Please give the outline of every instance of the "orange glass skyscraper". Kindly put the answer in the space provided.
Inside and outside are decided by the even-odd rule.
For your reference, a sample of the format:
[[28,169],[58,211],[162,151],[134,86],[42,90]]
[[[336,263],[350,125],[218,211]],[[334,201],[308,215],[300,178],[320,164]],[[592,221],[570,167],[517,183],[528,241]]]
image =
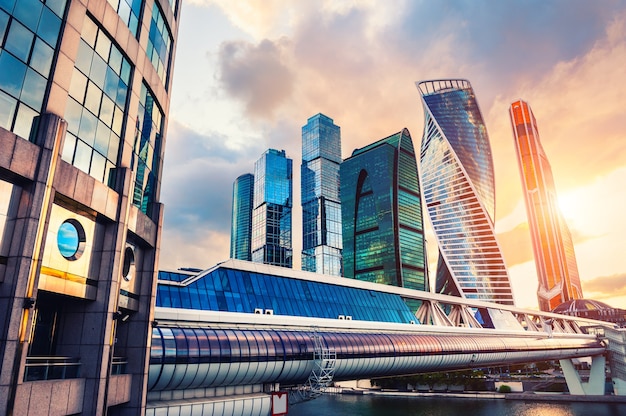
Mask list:
[[554,181],[550,165],[541,144],[536,121],[531,109],[526,102],[520,100],[511,104],[510,114],[518,158],[531,234],[536,267],[539,280],[538,294],[539,306],[542,311],[550,311],[560,304],[569,300],[582,298],[582,292],[573,244],[570,232],[558,207]]

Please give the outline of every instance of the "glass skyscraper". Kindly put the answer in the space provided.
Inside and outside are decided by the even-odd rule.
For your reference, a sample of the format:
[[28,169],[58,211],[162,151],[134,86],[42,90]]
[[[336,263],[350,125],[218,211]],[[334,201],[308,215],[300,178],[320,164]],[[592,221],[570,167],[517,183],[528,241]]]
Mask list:
[[342,160],[341,155],[340,127],[335,125],[332,119],[320,113],[308,119],[307,124],[302,127],[301,201],[303,213],[302,221],[303,233],[302,270],[332,275],[341,276],[342,252],[341,206],[339,196],[339,167]]
[[233,196],[231,226],[230,258],[251,261],[252,212],[254,189],[254,175],[248,173],[240,176],[236,179],[233,185]]
[[343,264],[345,277],[366,281],[428,291],[429,287],[427,273],[420,189],[415,152],[409,130],[402,131],[357,150],[340,165],[340,188],[343,228]]
[[512,305],[513,296],[508,273],[494,230],[495,206],[495,185],[492,155],[486,128],[472,87],[467,80],[450,79],[421,82],[417,84],[425,111],[424,132],[421,147],[421,158],[422,187],[427,208],[439,248],[436,282],[436,292]]
[[252,261],[262,263],[292,268],[292,160],[287,158],[284,150],[269,149],[255,162],[254,173],[254,191],[252,221]]
[[0,375],[0,414],[22,415],[57,414],[144,414],[146,406],[147,365],[149,360],[149,334],[153,322],[156,270],[163,213],[159,195],[178,25],[179,0],[0,0]]
[[510,114],[525,198],[527,214],[529,221],[535,261],[539,282],[537,294],[541,311],[550,311],[562,303],[583,297],[572,239],[569,229],[558,207],[557,196],[551,168],[541,143],[535,117],[530,107],[526,102],[520,100],[511,104]]

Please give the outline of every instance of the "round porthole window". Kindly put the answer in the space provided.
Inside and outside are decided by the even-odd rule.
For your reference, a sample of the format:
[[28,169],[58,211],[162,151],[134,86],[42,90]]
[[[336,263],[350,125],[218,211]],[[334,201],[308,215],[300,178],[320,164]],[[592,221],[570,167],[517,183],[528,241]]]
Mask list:
[[57,234],[57,246],[62,256],[66,259],[72,261],[79,259],[83,252],[86,240],[85,236],[85,232],[80,222],[74,219],[68,219],[63,222],[59,228]]
[[125,280],[129,281],[133,278],[135,270],[135,256],[134,251],[132,247],[126,247],[124,253],[124,257],[122,275]]

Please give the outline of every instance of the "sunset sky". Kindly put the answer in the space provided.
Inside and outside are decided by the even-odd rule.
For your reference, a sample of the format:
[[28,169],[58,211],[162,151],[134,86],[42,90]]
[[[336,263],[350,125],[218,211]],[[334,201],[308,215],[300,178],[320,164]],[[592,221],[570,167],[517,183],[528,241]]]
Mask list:
[[[599,0],[460,1],[214,0],[183,0],[161,195],[165,208],[159,268],[168,269],[183,267],[207,268],[229,257],[232,184],[237,175],[253,171],[253,164],[267,148],[284,149],[294,162],[293,248],[295,268],[300,268],[301,234],[300,179],[301,149],[301,128],[309,117],[322,111],[341,127],[343,157],[348,157],[353,150],[408,127],[417,149],[423,133],[423,107],[414,82],[428,79],[467,78],[474,88],[491,140],[496,180],[496,230],[510,273],[516,305],[537,309],[537,281],[508,110],[510,103],[521,98],[529,103],[537,120],[541,141],[551,164],[562,210],[573,234],[584,296],[626,309],[626,1]],[[428,227],[427,236],[432,274],[437,256],[436,239]]]

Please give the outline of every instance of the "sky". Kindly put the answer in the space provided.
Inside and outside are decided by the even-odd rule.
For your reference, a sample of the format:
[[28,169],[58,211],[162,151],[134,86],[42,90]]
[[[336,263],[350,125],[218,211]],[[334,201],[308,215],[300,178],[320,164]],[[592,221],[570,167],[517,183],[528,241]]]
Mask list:
[[[626,0],[428,1],[378,0],[183,0],[174,70],[161,194],[165,207],[159,266],[162,270],[183,267],[208,268],[229,258],[232,185],[237,176],[253,171],[254,163],[267,148],[284,149],[293,162],[294,178],[293,233],[294,268],[300,269],[301,233],[300,187],[301,129],[309,117],[321,112],[340,125],[344,159],[354,150],[408,127],[416,149],[420,146],[423,130],[423,104],[414,82],[433,79],[462,78],[470,81],[475,92],[491,141],[496,183],[496,232],[509,270],[516,306],[537,309],[537,279],[508,109],[513,100],[522,99],[529,103],[537,120],[540,137],[554,174],[560,206],[573,236],[584,296],[626,309]],[[430,273],[434,276],[437,252],[436,239],[426,219]]]

